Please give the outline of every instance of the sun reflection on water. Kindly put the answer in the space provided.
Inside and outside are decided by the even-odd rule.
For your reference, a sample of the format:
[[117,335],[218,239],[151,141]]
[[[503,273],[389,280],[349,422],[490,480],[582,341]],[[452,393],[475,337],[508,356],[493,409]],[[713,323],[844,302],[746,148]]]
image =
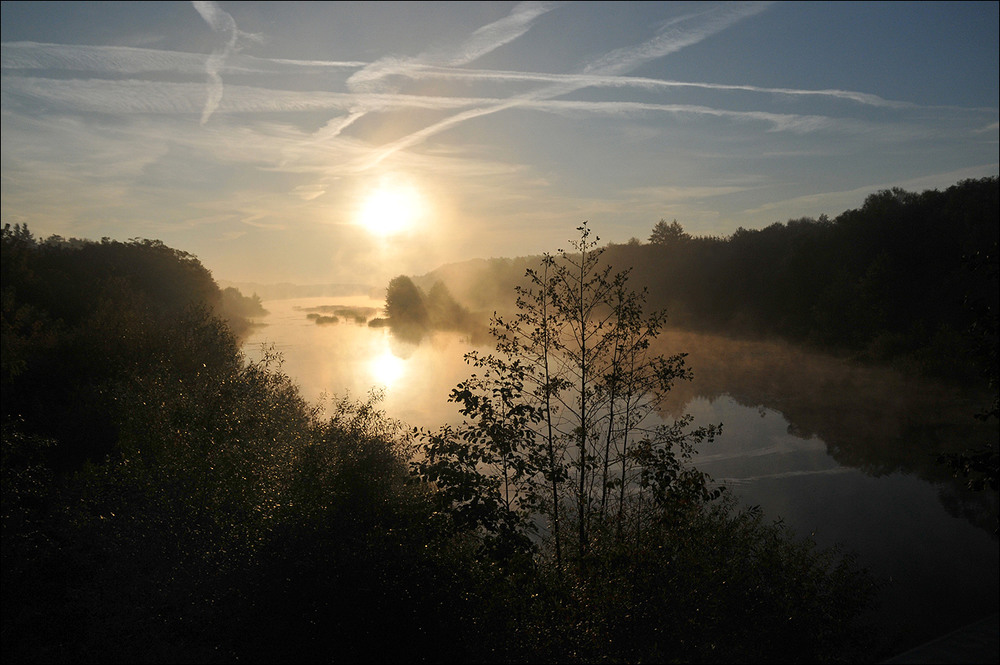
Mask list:
[[392,388],[395,383],[402,377],[405,371],[405,361],[397,357],[387,349],[379,355],[371,359],[369,367],[370,372],[376,382],[386,388]]

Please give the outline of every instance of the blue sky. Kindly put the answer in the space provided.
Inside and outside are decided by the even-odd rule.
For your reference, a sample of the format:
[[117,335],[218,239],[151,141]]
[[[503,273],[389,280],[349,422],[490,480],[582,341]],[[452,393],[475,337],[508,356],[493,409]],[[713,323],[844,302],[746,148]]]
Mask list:
[[[563,246],[584,219],[606,242],[645,238],[658,219],[677,220],[691,233],[716,235],[859,206],[870,192],[895,186],[917,191],[998,173],[998,3],[597,3],[207,3],[2,3],[2,222],[27,224],[39,236],[154,238],[197,255],[218,279],[240,281],[364,281],[379,286],[398,273],[421,274],[446,261],[551,251]],[[390,233],[378,214],[407,222]]]

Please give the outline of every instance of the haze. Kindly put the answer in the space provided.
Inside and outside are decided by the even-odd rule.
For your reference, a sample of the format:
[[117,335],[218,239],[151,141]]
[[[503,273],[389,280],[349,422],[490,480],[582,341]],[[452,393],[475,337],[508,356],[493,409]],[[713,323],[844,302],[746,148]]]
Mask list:
[[917,191],[998,173],[998,3],[32,3],[4,2],[2,26],[2,222],[27,224],[38,236],[154,238],[197,255],[217,278],[236,281],[361,282],[380,287],[394,274],[418,274],[463,258],[535,254],[559,247],[585,219],[606,241],[645,239],[657,219],[678,219],[692,235],[721,235],[803,216],[834,215],[888,186]]

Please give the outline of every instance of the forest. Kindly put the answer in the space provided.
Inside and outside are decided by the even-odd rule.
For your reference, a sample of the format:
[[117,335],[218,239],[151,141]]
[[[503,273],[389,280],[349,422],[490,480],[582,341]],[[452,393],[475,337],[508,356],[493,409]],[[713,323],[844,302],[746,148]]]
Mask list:
[[465,421],[433,432],[394,420],[380,409],[379,396],[337,399],[325,409],[304,401],[273,350],[252,363],[240,352],[239,335],[261,300],[219,287],[197,258],[156,241],[36,239],[25,226],[4,226],[2,238],[2,656],[8,662],[853,662],[893,655],[872,653],[871,617],[879,584],[849,553],[823,548],[743,505],[688,463],[691,449],[718,431],[682,416],[672,424],[643,429],[643,418],[674,385],[690,377],[683,356],[651,356],[647,339],[668,324],[787,338],[954,376],[985,371],[995,391],[997,179],[959,184],[943,193],[881,192],[835,220],[804,220],[721,238],[690,238],[679,224],[655,225],[650,242],[599,247],[585,224],[568,249],[533,259],[483,261],[475,279],[451,280],[458,267],[391,284],[386,319],[417,327],[471,325],[469,311],[507,304],[489,325],[495,351],[469,356],[474,373],[451,393]]
[[[824,216],[777,222],[763,229],[740,229],[726,237],[689,235],[681,223],[662,220],[653,227],[646,243],[634,238],[625,244],[608,244],[604,257],[609,265],[631,268],[632,285],[647,289],[650,307],[667,310],[670,327],[747,338],[772,337],[913,372],[964,381],[975,380],[982,369],[997,365],[982,355],[996,347],[996,304],[1000,298],[997,245],[1000,234],[1000,188],[996,177],[962,181],[942,191],[909,192],[896,188],[869,195],[860,208],[847,210],[833,219]],[[440,281],[464,307],[488,312],[510,308],[509,294],[539,258],[532,256],[471,261],[448,265],[411,280],[425,291]]]

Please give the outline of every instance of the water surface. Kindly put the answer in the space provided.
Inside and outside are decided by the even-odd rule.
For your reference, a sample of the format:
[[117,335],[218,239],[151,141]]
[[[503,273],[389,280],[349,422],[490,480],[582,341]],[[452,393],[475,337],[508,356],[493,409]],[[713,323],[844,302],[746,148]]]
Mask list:
[[[937,453],[998,437],[995,424],[986,428],[972,417],[986,398],[928,381],[919,381],[888,370],[869,368],[773,342],[737,340],[672,331],[661,338],[661,353],[686,352],[696,380],[678,385],[660,413],[664,419],[691,412],[697,424],[723,423],[723,435],[699,452],[695,463],[749,504],[760,505],[768,517],[782,520],[801,535],[810,535],[823,547],[837,544],[857,554],[863,564],[887,583],[878,619],[885,649],[899,651],[999,610],[998,589],[997,493],[966,493],[935,460]],[[384,389],[383,407],[390,416],[429,429],[461,420],[454,405],[447,402],[449,391],[470,372],[462,357],[473,347],[467,335],[441,332],[430,335],[417,344],[401,340],[386,328],[373,328],[345,317],[337,323],[318,324],[307,315],[338,305],[370,308],[373,317],[383,302],[362,297],[267,300],[269,314],[244,342],[247,356],[257,359],[261,345],[271,345],[284,356],[283,370],[297,382],[305,398],[315,404],[326,394],[363,397],[373,388]]]

